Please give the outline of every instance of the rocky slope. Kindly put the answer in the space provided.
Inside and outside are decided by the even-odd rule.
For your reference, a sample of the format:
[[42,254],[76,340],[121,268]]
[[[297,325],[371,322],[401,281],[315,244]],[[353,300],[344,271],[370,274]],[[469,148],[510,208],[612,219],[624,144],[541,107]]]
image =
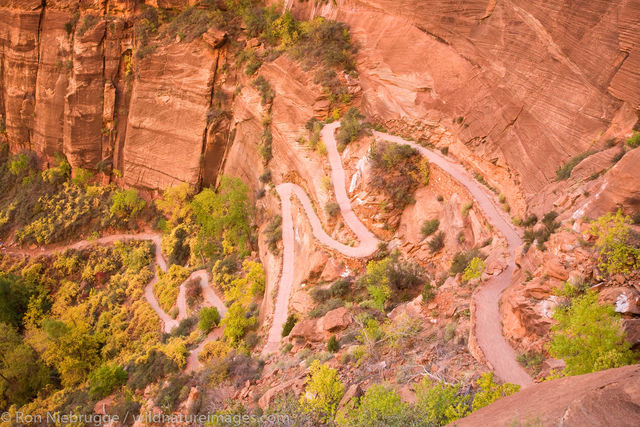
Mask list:
[[450,151],[465,159],[488,178],[489,183],[504,193],[518,213],[553,178],[556,168],[570,158],[601,142],[609,128],[626,122],[627,130],[635,123],[640,102],[640,31],[640,4],[636,1],[583,1],[560,4],[541,1],[513,1],[477,0],[468,2],[434,1],[429,2],[372,0],[340,1],[334,2],[288,2],[287,6],[301,17],[321,15],[347,22],[360,45],[358,68],[363,90],[363,104],[367,113],[384,121],[400,118],[409,123],[424,122],[446,128],[458,138]]
[[640,421],[640,365],[633,365],[579,376],[558,379],[535,385],[513,395],[500,400],[458,421],[454,424],[461,426],[492,425],[565,425],[570,426],[621,425],[628,426],[637,425]]

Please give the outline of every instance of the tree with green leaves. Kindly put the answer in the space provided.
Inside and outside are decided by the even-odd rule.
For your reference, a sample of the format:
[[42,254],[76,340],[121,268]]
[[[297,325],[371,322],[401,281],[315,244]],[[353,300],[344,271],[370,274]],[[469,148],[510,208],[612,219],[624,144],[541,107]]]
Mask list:
[[333,420],[338,405],[344,393],[345,388],[339,377],[337,370],[329,367],[327,364],[321,364],[318,360],[314,360],[309,369],[309,374],[304,392],[301,396],[299,402],[303,412],[323,423],[327,423]]
[[35,397],[38,391],[49,382],[49,371],[32,347],[25,343],[14,327],[6,323],[0,322],[0,409],[6,409],[11,405],[15,404],[20,406],[28,402]]
[[566,308],[558,307],[553,314],[557,324],[552,326],[550,352],[554,357],[564,359],[566,366],[564,373],[568,375],[578,375],[626,365],[633,363],[639,358],[631,349],[631,345],[625,339],[625,335],[621,325],[620,317],[615,312],[611,305],[599,305],[597,293],[589,292],[584,295],[573,299],[570,306]]
[[590,232],[597,237],[596,243],[596,247],[599,251],[599,267],[605,272],[610,275],[620,273],[627,274],[632,271],[640,269],[640,248],[632,243],[632,232],[629,226],[632,222],[630,218],[622,214],[621,210],[617,210],[616,214],[608,213],[602,216],[592,223]]
[[107,363],[92,371],[89,375],[89,384],[90,388],[89,393],[92,398],[99,399],[108,395],[117,387],[126,383],[128,376],[127,372],[123,368],[116,364],[112,363]]
[[492,371],[488,373],[483,373],[476,383],[479,387],[479,391],[474,395],[473,402],[473,411],[477,410],[490,404],[497,400],[510,395],[516,392],[520,389],[519,385],[508,383],[499,384],[493,381],[494,375]]
[[224,332],[224,336],[231,345],[237,347],[240,343],[241,339],[246,335],[248,329],[253,327],[256,325],[257,321],[255,317],[247,317],[247,312],[244,306],[238,302],[234,302],[229,308],[225,317],[223,318],[222,323],[225,327]]
[[242,256],[246,255],[250,249],[250,239],[251,235],[250,218],[251,211],[248,193],[248,188],[239,178],[223,176],[217,192],[207,187],[195,196],[191,204],[194,217],[200,228],[197,238],[196,250],[208,257],[220,255],[221,250],[225,255],[236,251]]
[[413,425],[413,412],[409,404],[404,403],[398,393],[392,389],[382,384],[373,384],[359,400],[356,405],[353,403],[338,414],[336,421],[339,425],[353,427],[384,426],[404,426]]

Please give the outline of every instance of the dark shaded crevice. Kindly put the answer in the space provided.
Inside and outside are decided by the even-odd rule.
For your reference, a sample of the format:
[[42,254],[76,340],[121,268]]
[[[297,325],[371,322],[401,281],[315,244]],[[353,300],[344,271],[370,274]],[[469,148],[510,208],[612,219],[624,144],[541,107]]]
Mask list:
[[35,76],[34,80],[32,114],[32,122],[28,129],[28,135],[27,148],[31,150],[36,118],[35,115],[37,98],[36,93],[38,81],[38,77],[41,64],[40,58],[41,54],[41,43],[40,43],[45,12],[46,10],[46,0],[42,0],[40,8],[40,13],[38,21],[38,25],[35,42],[36,54]]
[[508,123],[502,131],[501,133],[503,133],[507,131],[511,126],[512,128],[523,111],[524,109],[524,105],[522,105],[520,109],[513,119]]
[[424,27],[418,24],[414,24],[417,29],[426,34],[430,36],[436,40],[450,47],[450,43],[446,40],[440,36],[428,30]]
[[211,88],[208,100],[208,110],[205,119],[205,126],[202,139],[200,162],[200,172],[198,180],[198,187],[202,188],[204,180],[206,162],[205,160],[207,151],[208,135],[211,125],[211,121],[209,116],[210,112],[214,107],[213,105],[215,92],[215,86],[217,79],[218,68],[221,54],[218,50],[213,69],[213,75],[210,84]]

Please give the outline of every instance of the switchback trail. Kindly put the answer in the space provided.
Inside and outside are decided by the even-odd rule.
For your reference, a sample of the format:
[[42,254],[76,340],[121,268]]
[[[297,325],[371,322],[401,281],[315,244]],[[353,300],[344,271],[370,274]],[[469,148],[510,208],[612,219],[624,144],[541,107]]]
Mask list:
[[[491,278],[474,296],[476,311],[475,333],[481,350],[490,366],[501,379],[526,387],[533,383],[532,379],[517,362],[514,350],[507,342],[502,333],[498,304],[501,293],[509,285],[515,265],[515,248],[522,243],[518,233],[501,212],[496,201],[481,184],[476,181],[461,165],[420,145],[396,136],[374,131],[375,137],[395,143],[408,145],[414,148],[424,157],[447,173],[467,189],[489,222],[505,237],[509,254],[509,266],[498,275]],[[338,121],[324,127],[321,134],[326,147],[331,168],[331,176],[337,202],[345,223],[356,235],[361,244],[354,247],[345,245],[332,238],[325,232],[309,198],[300,186],[290,183],[283,183],[276,187],[282,203],[282,225],[283,255],[282,270],[271,327],[269,331],[267,343],[262,351],[264,355],[278,351],[282,330],[288,314],[288,306],[293,284],[294,262],[294,233],[291,212],[291,196],[296,195],[311,225],[313,234],[320,244],[335,250],[349,257],[358,258],[370,256],[377,248],[378,240],[357,217],[353,211],[346,190],[345,174],[334,134],[339,125]]]
[[[226,314],[227,308],[209,284],[207,271],[203,269],[194,272],[180,285],[177,303],[178,315],[175,320],[161,308],[155,295],[153,288],[158,279],[157,267],[163,271],[167,272],[167,264],[161,249],[161,235],[154,233],[138,233],[136,234],[115,234],[92,240],[83,240],[67,245],[60,245],[32,250],[27,249],[7,248],[3,249],[4,253],[26,256],[52,255],[65,249],[84,250],[96,245],[109,245],[119,241],[151,241],[154,245],[154,276],[145,287],[144,294],[147,301],[160,319],[163,324],[164,333],[170,333],[173,328],[179,325],[180,321],[187,318],[186,289],[186,283],[193,279],[199,280],[206,307],[215,306],[222,317]],[[207,342],[219,338],[221,334],[220,328],[216,328],[189,354],[185,368],[187,372],[192,371],[201,366],[197,356]]]

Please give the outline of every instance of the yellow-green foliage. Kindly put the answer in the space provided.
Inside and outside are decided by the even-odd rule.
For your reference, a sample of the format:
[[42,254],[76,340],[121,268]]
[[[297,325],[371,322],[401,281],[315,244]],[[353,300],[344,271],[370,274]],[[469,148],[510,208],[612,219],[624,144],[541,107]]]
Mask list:
[[111,216],[127,221],[135,218],[142,210],[146,206],[146,202],[139,197],[137,190],[133,189],[129,189],[125,190],[118,190],[113,193],[112,198],[112,204],[110,208],[110,212]]
[[17,239],[21,242],[34,242],[40,244],[46,244],[58,241],[80,230],[95,220],[100,227],[108,225],[105,200],[111,190],[107,187],[93,187],[89,190],[65,182],[60,192],[40,197],[38,209],[39,214],[35,220],[16,232]]
[[175,362],[179,368],[183,368],[186,363],[187,351],[185,342],[184,338],[180,337],[171,337],[161,348],[162,352],[166,354],[169,358]]
[[154,292],[158,300],[159,304],[165,311],[169,311],[175,304],[178,296],[180,284],[184,282],[190,274],[187,269],[181,266],[173,264],[165,273],[158,269],[159,280],[154,285]]
[[498,384],[493,381],[493,372],[488,373],[483,373],[481,377],[476,382],[479,388],[478,392],[474,395],[473,404],[473,411],[477,410],[490,404],[497,400],[510,395],[516,392],[520,389],[519,385],[508,383]]
[[309,374],[304,392],[301,396],[299,401],[302,411],[323,423],[327,423],[331,421],[337,409],[338,404],[343,396],[345,388],[339,377],[337,370],[331,368],[326,364],[321,364],[318,360],[314,360],[309,369]]
[[619,209],[615,215],[611,213],[602,216],[592,223],[590,232],[597,237],[596,246],[599,251],[599,267],[605,272],[610,275],[620,273],[627,274],[632,271],[640,269],[640,249],[631,243],[631,232],[629,226],[632,222],[630,218],[624,215]]
[[480,277],[485,268],[485,264],[483,260],[478,257],[474,257],[469,263],[466,267],[464,271],[462,276],[462,280],[466,282],[467,281],[478,278]]
[[224,328],[224,336],[231,346],[238,347],[241,343],[242,338],[246,335],[248,329],[254,327],[257,323],[257,319],[254,317],[247,317],[247,310],[240,302],[234,302],[229,308],[225,316],[222,321]]
[[243,276],[228,274],[220,271],[221,261],[217,261],[213,270],[213,276],[215,280],[223,289],[225,296],[225,300],[229,302],[237,301],[246,306],[249,304],[253,297],[259,296],[264,292],[265,284],[265,274],[262,264],[254,261],[246,260],[243,263]]
[[638,359],[638,355],[632,351],[621,325],[620,317],[611,305],[599,305],[597,293],[589,292],[582,296],[576,297],[568,308],[557,308],[553,315],[558,323],[552,326],[552,339],[549,349],[551,354],[555,357],[564,359],[566,366],[564,373],[568,375],[578,375],[621,366],[633,363]]
[[223,341],[215,340],[207,343],[199,354],[198,357],[201,362],[206,363],[214,359],[223,359],[227,357],[232,350],[230,346]]

